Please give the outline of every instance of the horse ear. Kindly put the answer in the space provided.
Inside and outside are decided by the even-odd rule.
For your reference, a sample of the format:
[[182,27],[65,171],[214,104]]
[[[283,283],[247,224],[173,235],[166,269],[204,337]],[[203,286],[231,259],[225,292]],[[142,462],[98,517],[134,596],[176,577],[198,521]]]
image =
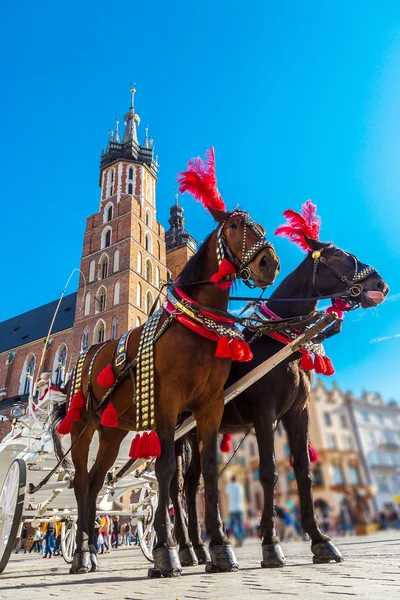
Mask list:
[[228,215],[228,213],[222,210],[217,209],[208,207],[208,211],[214,219],[214,220],[220,224],[221,224],[227,219]]
[[321,245],[321,244],[319,241],[309,237],[305,234],[303,234],[304,237],[307,244],[312,251],[314,251],[320,249]]

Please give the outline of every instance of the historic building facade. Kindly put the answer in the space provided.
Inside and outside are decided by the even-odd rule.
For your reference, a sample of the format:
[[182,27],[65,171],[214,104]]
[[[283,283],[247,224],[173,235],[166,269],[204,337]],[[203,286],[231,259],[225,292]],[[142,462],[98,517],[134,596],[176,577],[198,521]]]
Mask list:
[[[168,232],[156,219],[156,195],[158,164],[147,128],[144,141],[140,144],[138,134],[139,116],[135,113],[134,100],[135,89],[131,89],[131,106],[124,118],[125,129],[121,140],[117,126],[101,156],[100,173],[100,204],[97,212],[87,218],[80,268],[81,274],[77,292],[64,297],[59,308],[45,349],[44,346],[58,300],[0,323],[0,415],[6,416],[13,404],[26,401],[35,381],[42,372],[50,372],[54,383],[60,384],[82,349],[109,339],[115,339],[129,329],[143,324],[159,292],[161,282],[171,276],[175,278],[186,262],[196,251],[197,243],[185,229],[184,211],[177,201],[171,206]],[[0,440],[10,423],[0,418]]]

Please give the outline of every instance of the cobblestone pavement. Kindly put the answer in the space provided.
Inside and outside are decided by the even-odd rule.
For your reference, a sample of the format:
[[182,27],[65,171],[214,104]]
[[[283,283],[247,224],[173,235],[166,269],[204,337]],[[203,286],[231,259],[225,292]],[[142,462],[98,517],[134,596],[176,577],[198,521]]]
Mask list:
[[101,557],[101,572],[87,575],[68,575],[68,567],[61,558],[43,559],[36,555],[13,555],[5,571],[0,577],[0,598],[24,600],[57,598],[63,600],[112,598],[112,600],[192,600],[253,599],[269,597],[275,599],[300,597],[308,600],[319,599],[332,599],[338,596],[381,600],[400,599],[400,532],[391,532],[367,537],[340,538],[333,540],[344,554],[345,562],[340,564],[313,565],[309,542],[295,542],[282,544],[288,563],[286,568],[269,570],[260,568],[261,549],[258,540],[248,540],[244,547],[237,550],[237,555],[241,568],[239,572],[227,574],[205,574],[203,566],[186,568],[181,578],[147,580],[147,570],[150,564],[144,558],[138,548],[123,548]]

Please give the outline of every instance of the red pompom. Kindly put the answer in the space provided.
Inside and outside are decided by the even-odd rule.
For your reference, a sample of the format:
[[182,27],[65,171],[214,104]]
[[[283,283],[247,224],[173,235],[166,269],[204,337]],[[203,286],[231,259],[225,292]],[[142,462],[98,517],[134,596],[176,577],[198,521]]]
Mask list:
[[68,411],[68,414],[71,421],[71,422],[75,422],[79,421],[81,416],[81,412],[80,409],[74,408],[71,405]]
[[62,420],[57,429],[57,433],[61,435],[71,434],[72,430],[72,422],[69,413],[67,413],[66,417]]
[[220,358],[230,358],[231,356],[230,346],[229,341],[230,341],[228,337],[222,337],[220,338],[219,338],[215,355],[216,356]]
[[319,455],[316,449],[310,444],[308,444],[308,451],[310,463],[315,463],[319,461],[320,460]]
[[326,373],[326,367],[324,357],[318,354],[315,355],[314,364],[314,369],[317,374],[321,374],[325,375]]
[[226,282],[220,283],[226,276],[232,275],[236,273],[236,271],[234,267],[228,260],[224,258],[220,263],[218,272],[213,275],[210,279],[210,282],[216,285],[223,290],[229,289],[232,285],[232,281],[228,281]]
[[71,405],[70,406],[71,408],[80,410],[86,407],[85,399],[81,391],[79,390],[80,391],[76,392],[71,401]]
[[136,449],[137,458],[139,459],[142,458],[146,459],[150,457],[148,456],[147,451],[147,445],[148,433],[144,432],[141,436],[138,442]]
[[220,450],[221,452],[226,453],[231,452],[231,442],[233,435],[228,433],[223,435],[220,445]]
[[253,358],[253,354],[248,343],[245,340],[241,342],[242,349],[244,353],[244,356],[241,362],[247,362],[252,360]]
[[131,443],[129,454],[129,457],[132,459],[137,459],[137,449],[138,443],[140,439],[140,434],[136,434]]
[[343,319],[344,318],[344,314],[342,310],[340,310],[333,305],[326,309],[326,313],[328,314],[332,314],[332,313],[336,314],[339,319]]
[[241,361],[239,362],[243,361],[244,355],[244,351],[241,344],[240,340],[236,338],[234,338],[231,343],[230,345],[231,353],[232,360]]
[[146,453],[149,457],[153,457],[157,458],[161,456],[161,443],[158,435],[156,431],[152,430],[147,438],[146,445]]
[[335,374],[335,370],[332,361],[326,356],[324,357],[326,370],[325,375],[327,376],[331,376]]
[[100,424],[107,427],[111,428],[119,426],[118,425],[118,416],[115,407],[112,402],[110,402],[102,414]]
[[97,378],[97,383],[103,387],[110,388],[115,382],[115,378],[112,367],[111,365],[107,365],[99,374]]
[[313,360],[311,355],[308,351],[302,354],[301,362],[300,365],[302,369],[307,370],[313,370],[314,366]]

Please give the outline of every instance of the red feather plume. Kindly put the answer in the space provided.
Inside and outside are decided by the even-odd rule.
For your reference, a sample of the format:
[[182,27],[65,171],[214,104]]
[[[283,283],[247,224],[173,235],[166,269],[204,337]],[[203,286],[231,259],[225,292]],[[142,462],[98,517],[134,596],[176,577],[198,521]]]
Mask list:
[[226,207],[218,190],[216,182],[215,163],[215,157],[214,148],[210,147],[207,151],[205,161],[199,157],[189,160],[187,171],[178,174],[179,188],[180,193],[189,192],[197,201],[201,201],[205,208],[215,209],[219,210],[226,211]]
[[309,200],[303,204],[301,214],[290,209],[286,210],[283,214],[287,221],[287,224],[281,226],[276,229],[275,234],[280,236],[289,238],[292,242],[296,244],[305,251],[310,251],[311,249],[307,243],[304,235],[312,239],[318,240],[320,229],[320,219],[316,213],[316,206]]

